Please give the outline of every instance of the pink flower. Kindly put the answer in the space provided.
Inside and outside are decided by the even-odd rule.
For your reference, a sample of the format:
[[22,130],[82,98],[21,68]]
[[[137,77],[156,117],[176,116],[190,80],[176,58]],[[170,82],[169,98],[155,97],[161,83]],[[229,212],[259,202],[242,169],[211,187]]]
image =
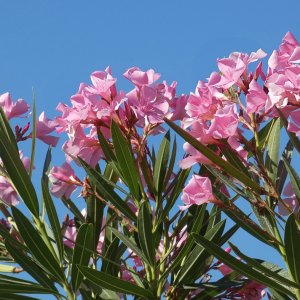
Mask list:
[[75,224],[75,220],[74,219],[70,219],[72,220],[69,220],[67,226],[66,224],[65,236],[64,234],[65,238],[64,241],[63,241],[66,246],[70,248],[74,248],[75,244],[75,242],[77,235],[77,229]]
[[72,168],[68,163],[64,163],[61,167],[53,167],[50,172],[49,175],[49,179],[52,184],[51,189],[51,193],[55,196],[59,198],[63,196],[67,198],[71,197],[70,196],[76,188],[76,185],[80,185],[80,181],[79,180],[75,174],[73,169]]
[[77,126],[79,127],[73,128],[71,126],[69,135],[71,140],[66,141],[62,147],[63,151],[67,154],[67,161],[69,162],[73,160],[79,165],[77,159],[77,155],[86,162],[93,167],[97,164],[101,157],[103,153],[98,141],[96,138],[96,133],[95,128],[91,130],[89,134],[86,134],[81,126]]
[[14,189],[10,183],[5,177],[1,176],[0,177],[0,197],[2,201],[6,204],[10,206],[13,205],[18,205],[20,201],[17,193]]
[[9,93],[5,93],[1,95],[0,96],[0,105],[4,111],[8,119],[14,118],[15,117],[19,117],[26,113],[29,109],[29,105],[22,99],[18,99],[14,104]]
[[[291,211],[296,212],[298,211],[299,207],[299,203],[293,190],[292,187],[291,183],[289,182],[283,191],[283,195],[286,197],[281,199],[285,202],[285,203],[290,209]],[[290,213],[285,207],[280,200],[278,203],[278,211],[280,215],[285,216],[290,214]]]
[[135,85],[139,87],[143,86],[144,85],[149,85],[153,83],[159,79],[160,75],[161,74],[155,73],[156,72],[152,69],[149,69],[149,70],[145,72],[136,67],[131,67],[133,68],[128,69],[123,75]]
[[258,300],[262,299],[265,295],[266,294],[265,289],[267,288],[263,285],[253,281],[251,280],[243,286],[237,293],[239,297],[242,297],[239,299],[252,300]]
[[261,86],[254,80],[253,79],[250,83],[248,93],[246,96],[247,103],[246,110],[247,114],[259,112],[266,104],[268,97]]
[[288,128],[286,129],[290,132],[294,132],[297,136],[300,136],[300,109],[295,109],[297,110],[293,110],[290,114],[290,118],[288,124]]
[[55,136],[50,135],[50,133],[54,131],[56,126],[54,122],[50,120],[46,117],[45,112],[42,112],[38,119],[36,126],[36,137],[44,142],[49,145],[56,146],[59,138]]
[[139,120],[138,126],[143,127],[149,124],[153,124],[161,122],[163,117],[166,115],[169,109],[169,104],[166,98],[165,99],[163,94],[164,90],[164,86],[160,85],[152,86],[144,85],[139,89],[135,89],[127,94],[128,99],[128,103],[132,109],[135,113]]
[[89,87],[86,88],[87,91],[93,94],[100,95],[103,99],[108,100],[112,100],[112,98],[116,96],[116,89],[115,82],[116,84],[116,79],[112,77],[112,73],[110,67],[106,67],[105,71],[96,71],[91,74],[91,80],[93,84],[93,86]]
[[212,188],[210,179],[207,177],[202,177],[198,175],[193,175],[188,184],[183,190],[183,192],[182,199],[185,204],[186,205],[190,205],[194,204],[199,205],[206,203],[212,202],[215,198],[212,192]]
[[180,161],[179,163],[179,167],[183,169],[187,169],[194,165],[194,164],[199,163],[207,164],[212,165],[212,162],[188,143],[184,143],[183,147],[184,151],[190,156],[188,156]]
[[221,87],[225,89],[229,88],[235,84],[239,85],[243,85],[241,77],[247,70],[248,64],[262,58],[266,56],[266,53],[260,49],[256,52],[252,52],[250,55],[242,53],[236,52],[230,54],[229,58],[219,59],[218,62],[218,67],[222,74],[218,83],[216,83],[216,86]]
[[225,139],[235,134],[238,126],[238,119],[237,115],[235,111],[235,106],[233,105],[228,105],[223,108],[218,110],[215,115],[213,120],[211,121],[211,125],[208,131],[208,134],[212,136],[215,139]]
[[[13,205],[18,205],[20,201],[19,195],[18,194],[13,187],[10,182],[6,177],[2,176],[0,176],[0,199],[6,204],[10,206]],[[19,151],[19,154],[25,168],[28,173],[30,165],[30,160],[28,157],[24,156],[22,151]]]

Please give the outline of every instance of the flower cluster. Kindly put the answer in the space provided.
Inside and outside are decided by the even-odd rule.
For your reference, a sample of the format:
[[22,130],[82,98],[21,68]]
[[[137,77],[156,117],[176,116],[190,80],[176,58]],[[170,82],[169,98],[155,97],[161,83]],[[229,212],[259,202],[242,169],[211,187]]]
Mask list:
[[[282,185],[277,191],[279,178],[272,178],[272,167],[264,168],[269,157],[264,155],[265,146],[259,136],[261,128],[271,120],[284,119],[288,134],[300,137],[300,45],[291,33],[287,33],[278,49],[272,53],[264,70],[263,65],[266,53],[260,49],[250,54],[234,52],[226,58],[218,59],[217,64],[218,70],[210,75],[206,81],[199,81],[194,92],[187,95],[176,95],[177,81],[168,85],[166,81],[160,81],[160,75],[152,69],[143,71],[136,67],[129,68],[123,75],[133,85],[130,91],[117,90],[117,81],[109,67],[102,71],[96,71],[91,74],[91,83],[81,83],[77,93],[70,98],[71,106],[60,102],[57,107],[59,114],[54,120],[48,119],[43,111],[36,121],[35,132],[30,132],[30,122],[23,126],[15,125],[15,135],[17,143],[28,140],[34,136],[46,144],[54,146],[58,144],[58,135],[65,133],[68,139],[61,145],[67,159],[62,165],[52,167],[48,174],[52,194],[58,198],[64,198],[68,200],[77,188],[81,189],[80,195],[86,200],[92,193],[92,185],[88,178],[81,180],[72,166],[73,162],[81,167],[80,158],[95,170],[102,161],[109,162],[107,155],[110,150],[117,155],[117,149],[114,145],[111,123],[116,124],[124,138],[131,144],[130,155],[136,164],[138,184],[138,192],[127,198],[123,207],[128,208],[124,222],[126,230],[136,230],[136,224],[126,227],[130,222],[130,216],[134,221],[140,212],[140,204],[135,198],[140,193],[143,200],[153,200],[156,206],[149,209],[152,218],[159,223],[153,231],[157,231],[161,221],[159,215],[167,216],[164,210],[168,205],[167,201],[175,195],[177,199],[180,194],[174,187],[184,171],[195,165],[206,165],[206,169],[201,168],[199,172],[192,175],[183,188],[181,198],[184,204],[174,219],[185,214],[186,209],[190,214],[193,208],[211,203],[218,205],[222,202],[215,191],[229,197],[230,193],[220,178],[227,178],[232,186],[236,183],[240,184],[237,189],[243,196],[247,193],[244,182],[239,182],[239,177],[232,178],[211,159],[187,142],[182,146],[185,154],[178,164],[182,173],[177,176],[173,171],[175,156],[168,162],[166,146],[159,155],[157,162],[165,162],[165,166],[157,167],[155,155],[150,151],[149,138],[165,131],[165,121],[180,122],[181,128],[193,138],[226,162],[231,159],[235,160],[235,166],[251,171],[246,181],[257,184],[263,183],[266,190],[254,194],[257,201],[252,203],[258,210],[267,207],[258,202],[269,198],[272,208],[276,208],[281,218],[300,209],[294,182]],[[167,239],[174,239],[169,244],[169,258],[163,261],[166,268],[186,244],[190,228],[184,223],[177,232],[170,232],[168,227],[164,233],[164,237],[155,241],[158,249],[153,257],[158,262],[167,250],[163,248]],[[30,106],[22,99],[13,102],[9,93],[0,95],[0,105],[9,120],[19,117],[28,118]],[[19,204],[19,197],[1,161],[0,166],[0,198],[8,207]],[[261,299],[265,293],[265,286],[249,280],[243,276],[247,283],[231,292],[232,299]],[[76,221],[67,217],[64,232],[66,246],[73,249],[77,234]],[[131,249],[127,258],[132,260],[134,272],[142,278],[145,272],[141,258]],[[119,172],[115,183],[123,193],[126,184],[126,173],[118,169],[118,162],[115,161],[108,166]],[[105,237],[105,218],[96,249],[101,255]],[[124,264],[121,271],[123,279],[134,282],[134,278]],[[27,171],[31,173],[29,160],[20,150],[20,157]],[[223,275],[228,275],[233,270],[225,265],[218,265]],[[214,173],[209,175],[208,168],[216,170],[221,177],[213,181]],[[105,138],[108,148],[101,147],[100,139]],[[101,195],[96,195],[98,199],[107,204]],[[110,210],[117,209],[111,204]],[[125,188],[131,191],[129,184]]]

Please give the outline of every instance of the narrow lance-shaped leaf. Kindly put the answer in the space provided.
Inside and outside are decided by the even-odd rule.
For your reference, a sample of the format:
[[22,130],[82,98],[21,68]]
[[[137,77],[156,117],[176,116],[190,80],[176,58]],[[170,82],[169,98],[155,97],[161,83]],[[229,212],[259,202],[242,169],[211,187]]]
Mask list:
[[78,266],[87,266],[89,262],[90,257],[93,250],[94,243],[93,238],[93,224],[89,224],[85,223],[80,226],[76,239],[73,255],[71,275],[71,280],[74,291],[77,291],[82,281],[83,277],[82,273],[78,271]]
[[48,184],[45,183],[43,179],[41,181],[43,198],[45,205],[48,217],[52,230],[56,243],[58,251],[60,261],[64,260],[63,259],[64,249],[61,231],[61,228],[57,213],[51,196],[49,191]]
[[0,280],[0,299],[3,299],[2,294],[12,293],[31,294],[55,294],[59,295],[59,293],[55,292],[54,291],[39,285],[33,283],[30,285],[26,284],[11,284],[7,283],[3,284]]
[[[208,256],[208,252],[205,252],[205,248],[200,245],[196,245],[193,249],[188,257],[183,264],[175,281],[176,285],[189,282],[189,280],[192,280],[193,274],[195,274],[199,268],[200,264],[202,264]],[[225,226],[225,221],[221,221],[221,222],[217,224],[208,231],[205,235],[205,237],[209,240],[218,241],[220,238],[224,230]],[[193,234],[191,236],[193,239]]]
[[266,267],[255,259],[249,257],[242,253],[236,246],[229,242],[229,244],[230,248],[234,251],[236,255],[246,262],[249,265],[253,268],[270,277],[271,278],[276,280],[283,284],[296,288],[300,288],[299,284],[297,284],[294,282],[278,274],[278,272],[274,271],[271,270]]
[[290,139],[294,145],[295,149],[300,153],[300,142],[298,138],[295,133],[291,132],[288,129],[287,131],[288,126],[288,122],[284,115],[281,111],[281,110],[277,108],[277,111],[279,115],[281,120],[282,120],[283,124]]
[[43,240],[39,234],[27,218],[16,208],[12,206],[12,211],[14,219],[17,225],[19,233],[30,250],[32,254],[37,260],[40,264],[44,266],[47,271],[51,274],[59,281],[64,282],[65,278],[64,274],[57,261],[52,254],[52,253],[46,245]]
[[[167,276],[182,262],[184,258],[190,251],[194,243],[194,240],[190,234],[186,242],[181,250],[172,263],[166,271],[162,276],[162,277]],[[203,204],[199,209],[195,220],[193,224],[191,232],[198,233],[199,233],[200,230],[203,224],[204,217],[206,208],[206,204]]]
[[195,241],[222,262],[232,269],[247,277],[252,280],[268,287],[274,288],[274,289],[287,294],[293,296],[293,293],[288,289],[278,283],[272,279],[253,269],[250,266],[243,263],[239,260],[235,258],[219,247],[219,246],[203,237],[194,234]]
[[299,203],[300,205],[300,179],[296,171],[287,160],[283,157],[283,161],[285,165],[287,171],[289,175],[291,184],[294,192]]
[[283,158],[289,164],[290,164],[292,157],[294,147],[293,143],[289,140],[282,154],[282,156],[279,162],[278,167],[277,175],[276,188],[276,189],[280,195],[281,194],[286,180],[287,176],[288,173],[284,163]]
[[172,151],[169,164],[167,170],[165,178],[164,186],[163,187],[164,192],[169,183],[169,181],[173,173],[173,171],[175,163],[176,158],[177,150],[176,136],[175,135],[173,144],[172,149]]
[[2,130],[2,126],[0,126],[0,156],[6,169],[8,174],[14,187],[26,205],[33,215],[37,217],[39,213],[39,206],[37,196],[35,190],[28,174],[20,158],[18,150],[15,147],[14,143],[9,140],[5,131]]
[[285,248],[286,252],[286,257],[289,267],[290,272],[292,276],[296,283],[300,284],[300,231],[298,226],[296,222],[294,214],[291,214],[288,218],[286,225],[284,237]]
[[30,178],[32,176],[32,172],[34,167],[35,151],[36,145],[36,102],[34,88],[33,90],[33,97],[32,116],[32,130],[31,137],[32,141],[31,146],[31,152],[30,161],[29,174]]
[[0,131],[4,133],[7,137],[9,142],[12,146],[15,151],[18,152],[18,148],[15,136],[12,130],[6,115],[1,106],[0,109]]
[[81,164],[87,173],[90,179],[91,179],[97,190],[105,199],[105,200],[109,201],[122,213],[129,218],[134,221],[136,221],[136,217],[135,215],[126,203],[120,198],[118,194],[114,192],[110,185],[107,184],[101,177],[97,171],[92,168],[84,161],[78,157],[78,159]]
[[214,188],[214,192],[219,199],[223,201],[225,205],[221,210],[242,228],[250,234],[256,238],[264,243],[273,247],[278,250],[279,241],[265,230],[264,230],[257,224],[231,201],[228,199],[221,193]]
[[177,125],[166,118],[164,118],[165,122],[182,137],[197,150],[204,155],[215,164],[228,173],[228,174],[237,179],[241,182],[246,186],[252,189],[256,192],[260,194],[266,194],[267,192],[258,184],[242,172],[232,165],[220,157],[213,151],[206,146],[201,143],[196,139],[184,130]]
[[170,132],[168,131],[164,137],[159,148],[154,167],[154,173],[153,177],[155,190],[155,194],[157,198],[158,202],[161,199],[162,195],[162,190],[166,173],[168,160],[169,160],[170,144]]
[[115,122],[112,122],[111,127],[111,131],[113,143],[115,150],[116,157],[118,162],[118,168],[120,168],[124,179],[127,184],[129,189],[135,198],[135,199],[139,199],[139,185],[140,181],[136,164],[131,150],[126,139]]
[[7,249],[14,259],[24,270],[26,272],[30,275],[43,286],[48,288],[54,290],[54,292],[58,292],[54,285],[54,283],[32,259],[23,253],[20,249],[16,249],[11,243],[12,242],[5,241],[6,249]]
[[67,199],[64,195],[61,199],[63,204],[65,205],[67,209],[68,209],[73,213],[76,218],[82,222],[85,222],[85,218],[84,217],[80,211],[71,199]]
[[92,224],[94,225],[93,230],[93,238],[94,250],[96,250],[100,235],[101,231],[103,214],[104,208],[104,204],[95,197],[93,195],[89,195],[86,200],[87,210],[87,222]]
[[111,228],[111,230],[119,240],[120,240],[130,249],[139,257],[144,261],[148,263],[150,263],[147,258],[141,250],[136,244],[134,240],[129,237],[128,237],[121,233],[116,229],[115,228]]
[[138,230],[138,234],[141,247],[144,253],[151,265],[154,265],[155,261],[155,254],[154,237],[152,233],[152,226],[151,213],[149,207],[149,205],[145,200],[141,205],[139,209],[138,218],[138,225],[137,223]]
[[280,131],[281,127],[280,123],[281,121],[279,117],[278,119],[276,119],[272,127],[267,144],[268,151],[267,152],[266,163],[266,167],[268,171],[269,176],[274,184],[276,183],[277,172],[278,168],[279,153],[280,137]]
[[128,295],[129,294],[137,296],[146,299],[150,300],[155,298],[150,291],[139,286],[133,284],[129,282],[107,274],[85,267],[78,266],[79,269],[86,278],[86,280],[102,288],[103,288]]

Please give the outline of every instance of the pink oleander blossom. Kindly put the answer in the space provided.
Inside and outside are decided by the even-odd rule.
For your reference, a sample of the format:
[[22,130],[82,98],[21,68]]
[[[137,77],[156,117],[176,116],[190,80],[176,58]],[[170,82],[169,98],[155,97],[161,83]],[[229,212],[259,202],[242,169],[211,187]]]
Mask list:
[[80,183],[79,179],[77,177],[74,172],[73,168],[67,163],[65,163],[60,167],[56,167],[56,166],[51,169],[49,175],[49,179],[52,184],[51,187],[51,193],[55,196],[59,198],[63,196],[67,198],[69,198],[76,188]]
[[135,85],[139,87],[145,85],[150,85],[156,81],[160,78],[160,74],[156,73],[155,72],[153,69],[149,69],[149,70],[145,72],[136,67],[131,67],[133,68],[128,69],[123,75]]
[[236,292],[236,296],[241,297],[237,299],[254,300],[260,300],[265,296],[266,292],[265,293],[266,286],[251,280],[249,280],[249,282],[244,285],[241,289]]
[[128,103],[133,111],[134,111],[136,115],[139,120],[138,125],[143,128],[145,125],[158,123],[162,121],[163,117],[168,113],[169,108],[169,104],[167,100],[163,94],[164,90],[164,86],[162,85],[151,86],[145,85],[141,86],[140,90],[135,89],[130,92],[126,95],[128,99]]
[[[6,177],[2,176],[0,176],[0,200],[2,200],[5,204],[10,206],[13,205],[18,205],[20,201],[19,195],[18,194],[13,187],[10,182]],[[30,160],[28,157],[24,156],[22,151],[19,151],[19,154],[24,166],[26,171],[28,172],[30,167]]]
[[0,96],[0,105],[4,111],[8,119],[11,119],[15,117],[19,117],[23,115],[28,111],[30,107],[29,106],[23,99],[19,99],[15,102],[13,102],[9,93],[5,93],[1,95]]
[[243,87],[243,83],[241,77],[247,70],[248,64],[256,61],[265,57],[266,53],[260,49],[256,52],[252,52],[250,55],[238,52],[232,52],[228,58],[220,59],[218,61],[218,68],[222,74],[219,81],[215,85],[218,87],[222,87],[223,89],[227,89],[236,84]]
[[286,129],[290,132],[294,132],[297,136],[300,136],[300,109],[297,109],[290,112],[290,116],[288,124],[288,128]]
[[5,204],[10,206],[13,205],[13,206],[18,205],[20,201],[19,197],[17,193],[14,189],[11,184],[5,177],[1,176],[0,177],[0,200],[2,200]]
[[246,110],[247,114],[260,112],[265,106],[268,98],[268,96],[260,85],[253,79],[250,83],[248,93],[246,96],[247,103]]
[[45,143],[54,147],[57,145],[59,138],[55,136],[50,135],[55,129],[56,128],[56,124],[51,120],[46,117],[45,112],[42,112],[38,119],[37,123],[36,124],[36,137]]
[[110,67],[106,67],[105,71],[96,71],[91,74],[91,80],[93,84],[93,86],[89,87],[86,88],[87,91],[93,94],[95,94],[100,96],[104,99],[110,101],[116,96],[116,88],[115,84],[117,79],[112,77],[112,73]]
[[182,199],[185,205],[189,206],[194,204],[199,205],[206,203],[212,202],[215,198],[212,191],[212,187],[210,179],[207,177],[202,177],[198,175],[193,175],[187,185],[183,190]]
[[[299,203],[293,190],[291,183],[289,182],[286,186],[283,191],[283,195],[282,200],[289,208],[291,211],[296,213],[299,209]],[[285,216],[289,215],[290,213],[287,208],[286,209],[284,205],[280,200],[278,203],[278,211],[280,215]]]

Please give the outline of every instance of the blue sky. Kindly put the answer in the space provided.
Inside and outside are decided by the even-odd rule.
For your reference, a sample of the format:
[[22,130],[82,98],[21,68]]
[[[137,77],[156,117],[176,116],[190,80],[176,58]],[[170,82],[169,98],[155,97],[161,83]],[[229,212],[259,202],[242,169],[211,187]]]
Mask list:
[[[205,79],[216,67],[216,59],[223,57],[234,51],[251,52],[261,48],[269,54],[280,44],[282,38],[287,31],[291,31],[300,41],[299,1],[259,1],[171,1],[167,0],[159,1],[100,1],[55,0],[49,1],[34,0],[20,1],[0,1],[0,93],[10,91],[15,99],[22,98],[31,103],[33,86],[35,90],[37,99],[37,109],[39,113],[44,110],[52,117],[56,115],[55,108],[60,101],[68,103],[69,97],[76,92],[80,82],[89,82],[89,74],[96,70],[101,70],[110,64],[114,74],[118,79],[118,86],[122,88],[130,87],[122,77],[124,70],[132,66],[138,66],[143,69],[154,68],[169,83],[174,80],[178,81],[178,91],[183,94],[193,91],[199,79]],[[250,255],[267,258],[271,255],[260,245],[253,243],[246,235],[239,234],[238,238]],[[44,158],[43,150],[38,153],[38,160]]]

